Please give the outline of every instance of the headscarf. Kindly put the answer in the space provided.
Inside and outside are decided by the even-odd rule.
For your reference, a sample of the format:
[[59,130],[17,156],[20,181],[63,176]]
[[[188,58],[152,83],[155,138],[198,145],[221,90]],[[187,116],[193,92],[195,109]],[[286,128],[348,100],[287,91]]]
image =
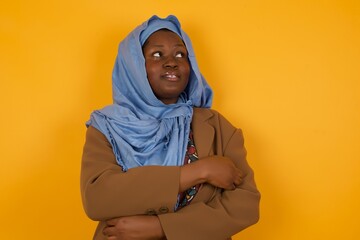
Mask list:
[[[113,104],[102,109],[94,111],[86,125],[94,127],[103,133],[111,144],[117,162],[125,172],[131,168],[148,165],[177,166],[183,165],[194,107],[210,108],[212,100],[212,91],[199,70],[190,40],[187,35],[181,28],[179,21],[175,16],[171,15],[163,19],[155,15],[136,28],[120,43],[112,77],[113,99]],[[165,104],[154,95],[147,78],[142,46],[146,40],[151,34],[160,29],[167,29],[177,34],[183,41],[187,49],[191,68],[188,85],[175,104]]]

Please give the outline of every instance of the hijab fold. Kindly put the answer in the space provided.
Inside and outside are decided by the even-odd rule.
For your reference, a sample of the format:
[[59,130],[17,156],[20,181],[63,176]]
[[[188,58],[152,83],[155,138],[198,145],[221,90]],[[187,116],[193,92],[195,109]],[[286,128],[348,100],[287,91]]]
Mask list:
[[[212,100],[212,91],[201,74],[198,67],[190,40],[185,32],[181,29],[181,25],[176,17],[171,15],[163,19],[155,15],[133,30],[120,44],[112,76],[113,104],[92,113],[86,125],[95,127],[103,133],[111,144],[117,163],[122,167],[123,171],[136,167],[149,165],[176,166],[182,165],[184,160],[193,112],[193,107],[210,107]],[[165,104],[156,98],[148,82],[145,65],[145,61],[142,51],[142,45],[151,34],[160,29],[167,29],[177,34],[183,41],[187,49],[191,69],[188,85],[175,104]]]

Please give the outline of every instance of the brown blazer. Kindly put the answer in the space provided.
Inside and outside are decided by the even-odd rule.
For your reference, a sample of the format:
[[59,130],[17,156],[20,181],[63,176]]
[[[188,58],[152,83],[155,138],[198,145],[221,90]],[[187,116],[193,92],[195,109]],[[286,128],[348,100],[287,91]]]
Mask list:
[[88,127],[82,160],[81,177],[81,191],[84,209],[89,218],[100,222],[93,238],[97,240],[107,239],[102,234],[105,220],[117,217],[144,214],[156,214],[159,218],[167,239],[172,240],[222,240],[228,238],[258,221],[259,215],[259,205],[260,195],[255,185],[253,172],[246,160],[246,151],[244,147],[243,136],[241,130],[234,127],[222,116],[214,110],[198,108],[194,108],[194,114],[192,124],[194,140],[200,160],[215,157],[226,157],[232,159],[243,172],[243,183],[233,191],[225,191],[208,184],[203,184],[191,204],[174,213],[174,208],[177,198],[179,185],[180,167],[176,166],[147,166],[130,169],[125,174],[116,162],[110,143],[102,133],[93,127]]

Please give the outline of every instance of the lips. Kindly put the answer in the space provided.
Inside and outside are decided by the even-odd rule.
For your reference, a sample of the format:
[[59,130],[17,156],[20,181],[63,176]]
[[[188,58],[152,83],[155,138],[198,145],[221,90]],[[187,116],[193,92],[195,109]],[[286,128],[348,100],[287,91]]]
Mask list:
[[180,79],[178,74],[174,72],[167,72],[163,74],[162,77],[163,78],[169,81],[178,81]]

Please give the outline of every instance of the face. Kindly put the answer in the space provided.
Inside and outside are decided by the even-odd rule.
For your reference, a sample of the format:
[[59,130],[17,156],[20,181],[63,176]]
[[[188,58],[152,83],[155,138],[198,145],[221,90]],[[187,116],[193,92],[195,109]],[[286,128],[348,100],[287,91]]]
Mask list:
[[177,34],[167,30],[160,30],[153,33],[146,41],[143,46],[143,51],[148,81],[156,97],[164,103],[169,104],[176,103],[180,94],[182,93],[188,84],[190,72],[190,67],[187,50],[181,39]]

